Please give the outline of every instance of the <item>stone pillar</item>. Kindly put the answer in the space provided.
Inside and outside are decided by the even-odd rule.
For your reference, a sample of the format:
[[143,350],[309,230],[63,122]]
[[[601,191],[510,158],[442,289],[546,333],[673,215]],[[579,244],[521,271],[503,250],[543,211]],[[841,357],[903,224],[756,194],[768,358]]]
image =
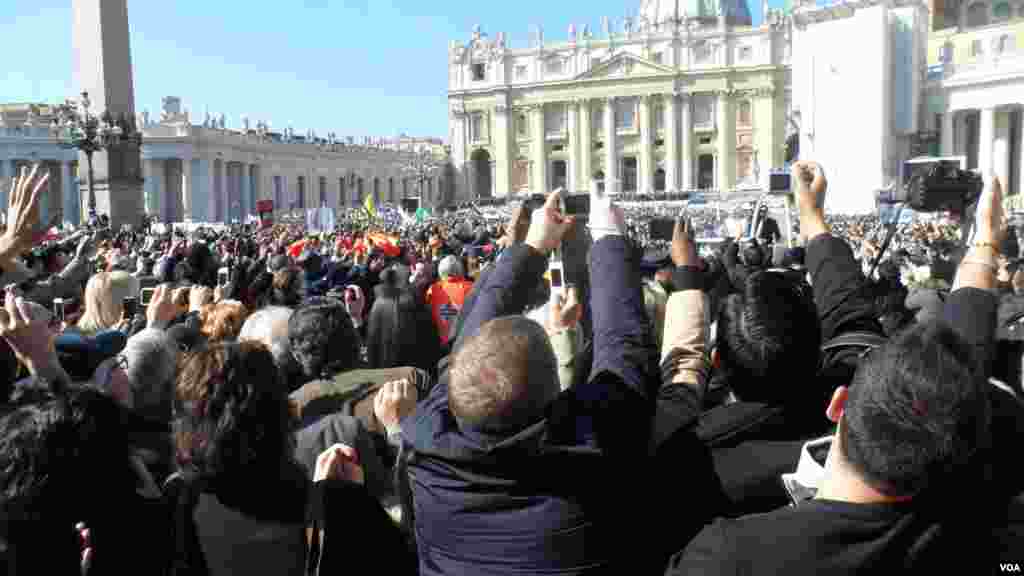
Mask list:
[[692,134],[692,99],[690,94],[684,93],[681,96],[679,105],[681,122],[680,133],[680,143],[681,187],[684,190],[689,190],[695,188],[693,175],[694,169]]
[[[256,215],[256,204],[260,198],[260,174],[259,165],[253,164],[248,166],[250,173],[249,208],[252,215]],[[331,205],[333,207],[337,207],[340,200],[342,191],[338,182],[337,176],[334,177],[335,182],[339,187],[338,194]],[[330,189],[332,183],[329,180],[328,185]]]
[[604,104],[604,125],[605,181],[605,189],[606,193],[614,193],[621,192],[621,187],[618,181],[618,170],[617,162],[618,158],[617,149],[617,138],[615,122],[615,109],[616,101],[615,97],[608,97]]
[[1018,135],[1017,148],[1018,155],[1017,162],[1017,171],[1018,181],[1016,189],[1016,194],[1024,194],[1024,109],[1018,109],[1019,111],[1017,116],[1018,120],[1018,124],[1017,135]]
[[993,172],[993,151],[995,135],[995,108],[985,108],[980,111],[980,116],[978,162],[978,168],[984,178],[990,178]]
[[578,192],[584,189],[579,184],[578,173],[579,143],[578,124],[577,115],[578,109],[576,101],[569,101],[565,104],[567,116],[568,142],[567,179],[567,187],[570,192]]
[[718,96],[716,129],[718,137],[717,147],[718,153],[718,177],[717,188],[721,191],[731,190],[735,184],[736,165],[735,156],[736,146],[734,104],[732,96],[727,91],[721,91]]
[[994,113],[994,134],[992,150],[992,174],[1000,179],[1003,186],[1003,193],[1005,197],[1010,191],[1009,184],[1011,147],[1010,138],[1011,134],[1010,123],[1010,113],[1005,108]]
[[644,95],[639,98],[639,128],[640,140],[638,186],[638,192],[643,193],[653,192],[654,184],[654,157],[652,147],[652,131],[653,125],[651,113],[651,96]]
[[946,110],[942,117],[942,123],[940,129],[941,133],[940,135],[941,141],[940,154],[944,156],[951,156],[955,155],[954,144],[954,116],[957,112],[950,110]]
[[497,106],[495,110],[495,155],[493,159],[495,164],[494,177],[492,181],[492,189],[497,191],[500,196],[508,195],[511,190],[511,171],[514,158],[513,150],[515,129],[513,111],[508,107],[502,104]]
[[[250,203],[251,201],[251,188],[252,184],[251,179],[250,168],[249,164],[243,163],[239,165],[239,176],[240,182],[239,186],[240,204],[240,212],[238,216],[239,220],[244,223],[246,216],[250,214],[253,208]],[[319,178],[317,184],[319,197]]]
[[188,157],[182,160],[181,204],[182,206],[182,212],[181,216],[183,221],[190,221],[193,217],[192,210],[194,205],[193,200],[193,192],[192,187],[193,177],[194,161]]
[[680,148],[678,140],[678,132],[679,128],[677,98],[675,94],[667,94],[662,97],[664,102],[663,111],[664,116],[665,156],[665,185],[667,193],[679,190],[679,175],[678,170],[680,162],[679,157]]
[[[116,118],[135,119],[134,98],[129,29],[126,0],[73,0],[73,42],[75,57],[73,76],[76,92],[88,91],[95,112],[110,114]],[[109,215],[112,228],[118,229],[122,224],[137,224],[142,213],[142,176],[139,146],[132,144],[121,144],[107,151],[96,153],[93,157],[96,210]],[[80,154],[79,165],[86,165],[85,154]]]
[[151,172],[148,175],[148,179],[152,181],[152,194],[148,199],[148,203],[146,207],[146,213],[158,216],[163,222],[166,216],[164,208],[166,201],[167,188],[166,175],[167,170],[165,160],[161,159],[154,159],[149,160]]
[[579,135],[578,139],[579,157],[579,174],[583,189],[590,191],[590,184],[593,179],[592,159],[593,147],[593,139],[592,134],[590,101],[587,99],[581,99],[578,106],[579,122]]
[[547,168],[546,145],[544,117],[544,108],[542,104],[531,108],[531,130],[532,134],[531,145],[531,152],[533,167],[533,191],[545,194],[549,191],[547,176]]
[[62,186],[61,195],[62,217],[62,223],[68,226],[68,224],[77,226],[80,222],[80,216],[78,212],[76,198],[78,191],[74,181],[75,177],[71,162],[61,161],[61,180]]

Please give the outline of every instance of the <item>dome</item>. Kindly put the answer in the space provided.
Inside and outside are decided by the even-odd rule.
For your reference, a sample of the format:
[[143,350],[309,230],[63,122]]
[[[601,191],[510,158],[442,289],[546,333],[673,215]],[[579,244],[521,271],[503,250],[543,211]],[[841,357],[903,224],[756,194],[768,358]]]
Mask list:
[[717,20],[719,13],[724,10],[728,24],[734,26],[751,26],[752,20],[748,6],[745,0],[641,0],[640,19],[655,23],[670,21],[685,17],[700,20],[710,21]]

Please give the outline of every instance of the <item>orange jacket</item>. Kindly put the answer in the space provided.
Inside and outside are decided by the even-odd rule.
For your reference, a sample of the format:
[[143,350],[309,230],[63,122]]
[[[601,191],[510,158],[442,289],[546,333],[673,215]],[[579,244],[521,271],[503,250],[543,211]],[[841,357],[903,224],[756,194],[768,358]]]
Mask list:
[[441,337],[442,345],[447,344],[450,323],[454,322],[461,310],[465,300],[473,287],[473,283],[469,280],[459,277],[450,277],[447,281],[443,280],[435,283],[428,289],[426,299],[431,308],[433,318]]

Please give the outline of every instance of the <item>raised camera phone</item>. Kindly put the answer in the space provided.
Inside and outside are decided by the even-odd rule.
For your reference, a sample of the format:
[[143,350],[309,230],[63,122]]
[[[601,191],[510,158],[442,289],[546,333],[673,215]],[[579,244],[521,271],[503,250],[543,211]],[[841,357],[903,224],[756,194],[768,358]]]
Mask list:
[[652,240],[672,241],[674,233],[675,221],[668,218],[660,218],[649,221],[649,235]]
[[140,303],[144,306],[148,306],[152,300],[152,297],[155,292],[156,288],[150,287],[152,288],[143,288],[140,293]]
[[223,286],[227,285],[229,281],[229,271],[227,267],[223,267],[218,270],[218,285]]
[[572,194],[564,197],[565,215],[587,215],[590,211],[590,194]]
[[559,259],[552,259],[549,264],[549,273],[551,292],[551,299],[553,300],[560,297],[564,292],[565,288],[564,269],[563,262]]
[[55,320],[58,322],[64,322],[66,318],[66,309],[65,300],[62,298],[55,298],[53,301],[53,305]]
[[123,301],[123,312],[124,318],[128,319],[132,318],[136,315],[138,308],[138,299],[135,297],[126,297]]

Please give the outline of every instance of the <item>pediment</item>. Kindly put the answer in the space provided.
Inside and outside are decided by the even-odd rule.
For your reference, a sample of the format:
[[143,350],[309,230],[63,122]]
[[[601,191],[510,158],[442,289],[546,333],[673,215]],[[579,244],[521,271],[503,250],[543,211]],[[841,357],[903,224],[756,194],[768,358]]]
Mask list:
[[673,68],[627,53],[620,53],[577,76],[576,80],[609,78],[668,74],[674,73]]

